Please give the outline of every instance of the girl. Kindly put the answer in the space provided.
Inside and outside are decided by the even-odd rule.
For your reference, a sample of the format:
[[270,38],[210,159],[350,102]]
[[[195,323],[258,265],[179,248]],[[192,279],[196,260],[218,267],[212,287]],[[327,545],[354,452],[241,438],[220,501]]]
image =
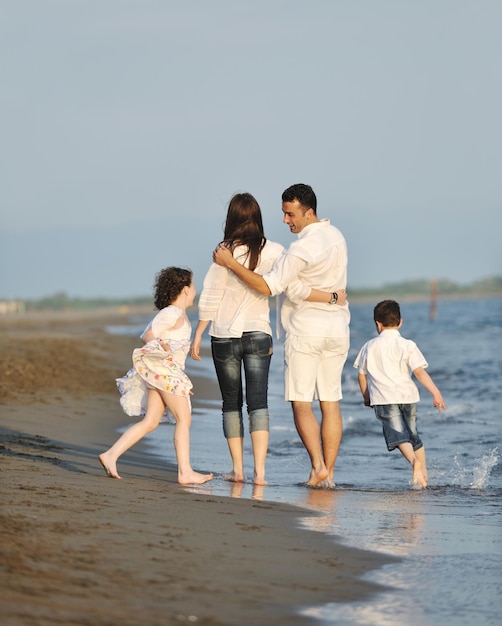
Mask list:
[[186,314],[186,308],[192,305],[196,294],[191,270],[170,267],[160,271],[156,278],[154,303],[159,312],[148,325],[141,337],[145,343],[144,347],[135,349],[132,356],[133,366],[124,377],[117,379],[117,386],[122,395],[120,402],[125,413],[131,416],[144,416],[142,420],[130,426],[112,446],[98,458],[109,477],[121,479],[116,466],[118,458],[147,434],[157,427],[167,407],[175,418],[174,443],[178,467],[178,483],[183,484],[202,484],[212,479],[214,475],[195,472],[190,465],[189,436],[191,421],[191,407],[190,398],[192,383],[184,371],[186,357],[190,348],[191,326]]

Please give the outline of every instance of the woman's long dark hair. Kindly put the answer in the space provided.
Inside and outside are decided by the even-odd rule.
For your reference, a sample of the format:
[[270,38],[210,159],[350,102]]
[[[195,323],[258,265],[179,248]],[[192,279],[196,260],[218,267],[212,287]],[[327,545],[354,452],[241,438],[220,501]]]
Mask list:
[[249,258],[249,269],[254,270],[258,264],[261,252],[266,242],[264,233],[260,206],[254,197],[248,193],[241,193],[233,196],[230,201],[227,214],[224,232],[224,244],[233,252],[238,245],[247,246],[248,250],[246,258]]

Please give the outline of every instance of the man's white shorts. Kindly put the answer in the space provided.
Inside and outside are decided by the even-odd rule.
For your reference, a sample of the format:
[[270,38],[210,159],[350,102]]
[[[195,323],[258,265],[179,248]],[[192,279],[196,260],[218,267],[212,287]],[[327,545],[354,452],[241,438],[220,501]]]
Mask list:
[[287,334],[284,348],[285,368],[285,400],[311,402],[315,399],[326,401],[337,401],[342,398],[341,379],[342,371],[348,355],[349,337],[307,337]]

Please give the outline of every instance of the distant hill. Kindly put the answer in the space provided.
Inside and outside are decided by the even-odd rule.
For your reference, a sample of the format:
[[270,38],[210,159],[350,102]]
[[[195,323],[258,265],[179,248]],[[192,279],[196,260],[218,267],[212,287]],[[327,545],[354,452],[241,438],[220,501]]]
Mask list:
[[392,298],[430,298],[432,294],[436,293],[438,298],[471,297],[502,297],[502,276],[490,277],[467,284],[460,284],[444,279],[434,280],[416,280],[385,284],[381,287],[357,289],[348,289],[351,302],[359,299]]
[[[430,298],[434,290],[439,298],[472,297],[502,297],[502,276],[494,276],[463,285],[444,279],[433,281],[426,279],[385,284],[379,287],[352,289],[348,288],[349,297],[352,302],[371,299],[395,298],[420,299]],[[112,307],[140,307],[149,306],[153,308],[151,296],[141,296],[133,298],[114,299],[100,298],[72,298],[62,291],[37,300],[27,300],[23,302],[25,310],[66,310],[70,309],[83,310]]]

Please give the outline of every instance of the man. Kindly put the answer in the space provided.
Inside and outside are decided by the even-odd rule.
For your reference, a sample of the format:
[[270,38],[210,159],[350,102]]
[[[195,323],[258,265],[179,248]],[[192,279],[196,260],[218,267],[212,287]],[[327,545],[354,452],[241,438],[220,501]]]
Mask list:
[[[250,287],[265,295],[276,295],[286,292],[287,296],[282,307],[281,318],[286,333],[285,350],[285,400],[292,403],[295,426],[311,460],[311,470],[307,485],[334,488],[334,468],[342,436],[342,419],[339,403],[341,396],[341,377],[349,346],[349,327],[350,315],[345,294],[347,275],[347,247],[342,233],[325,218],[317,218],[317,199],[311,187],[304,184],[297,184],[286,189],[282,195],[283,222],[299,237],[275,263],[271,272],[261,276],[240,265],[222,245],[213,254],[214,262],[228,268]],[[294,296],[287,292],[288,286],[298,278],[305,286],[305,291]],[[313,398],[319,398],[322,418],[320,425],[312,409]]]

